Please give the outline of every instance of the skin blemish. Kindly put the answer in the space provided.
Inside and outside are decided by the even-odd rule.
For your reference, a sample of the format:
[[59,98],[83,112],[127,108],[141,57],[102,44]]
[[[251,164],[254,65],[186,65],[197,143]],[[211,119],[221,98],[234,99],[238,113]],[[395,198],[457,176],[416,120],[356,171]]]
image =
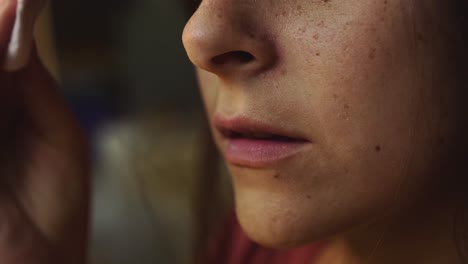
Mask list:
[[285,76],[287,74],[287,70],[285,68],[281,68],[280,70],[280,74],[281,76]]
[[375,59],[376,49],[377,48],[371,48],[369,53],[368,58],[371,60]]
[[374,149],[375,149],[376,152],[380,152],[382,149],[380,145],[376,145]]
[[417,32],[416,35],[416,37],[417,41],[423,44],[427,44],[427,40],[424,35],[420,34],[422,33]]
[[281,177],[278,173],[275,173],[273,176],[273,178],[278,179],[282,178]]
[[315,55],[318,56],[320,56],[320,53],[317,52]]
[[318,40],[319,38],[319,34],[314,34],[313,37],[313,39]]
[[349,109],[351,107],[347,104],[344,104],[344,109]]
[[311,199],[311,195],[307,195],[307,199],[311,200],[309,199]]

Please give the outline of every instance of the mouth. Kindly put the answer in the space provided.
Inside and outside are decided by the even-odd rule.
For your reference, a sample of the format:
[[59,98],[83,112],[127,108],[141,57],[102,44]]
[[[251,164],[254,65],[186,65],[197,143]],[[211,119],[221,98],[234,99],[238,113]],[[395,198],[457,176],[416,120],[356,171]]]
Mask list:
[[268,124],[255,121],[245,118],[238,118],[226,119],[215,116],[214,125],[223,140],[222,151],[227,162],[231,164],[239,166],[257,168],[273,166],[286,159],[291,158],[300,152],[307,145],[311,143],[308,139],[292,131],[288,131],[278,126]]

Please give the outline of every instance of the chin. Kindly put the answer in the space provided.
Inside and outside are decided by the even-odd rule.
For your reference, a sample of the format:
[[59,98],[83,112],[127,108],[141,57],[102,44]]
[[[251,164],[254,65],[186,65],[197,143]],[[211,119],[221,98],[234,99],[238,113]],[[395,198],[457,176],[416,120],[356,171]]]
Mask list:
[[254,241],[267,248],[280,249],[285,249],[297,247],[308,244],[321,241],[334,234],[337,230],[336,226],[330,225],[331,221],[326,224],[322,224],[316,213],[310,202],[306,204],[295,199],[290,199],[281,195],[263,195],[260,193],[252,191],[251,193],[243,192],[236,194],[236,211],[239,222],[246,234]]

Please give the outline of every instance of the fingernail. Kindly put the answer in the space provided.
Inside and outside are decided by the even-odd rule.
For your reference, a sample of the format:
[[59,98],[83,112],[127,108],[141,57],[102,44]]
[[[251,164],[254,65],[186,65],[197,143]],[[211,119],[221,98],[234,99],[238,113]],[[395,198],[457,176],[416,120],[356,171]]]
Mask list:
[[[4,63],[4,69],[9,72],[17,71],[23,69],[28,64],[31,52],[33,40],[35,22],[42,8],[45,1],[43,0],[17,0],[16,17],[7,51],[6,57]],[[12,0],[5,0],[8,1]]]

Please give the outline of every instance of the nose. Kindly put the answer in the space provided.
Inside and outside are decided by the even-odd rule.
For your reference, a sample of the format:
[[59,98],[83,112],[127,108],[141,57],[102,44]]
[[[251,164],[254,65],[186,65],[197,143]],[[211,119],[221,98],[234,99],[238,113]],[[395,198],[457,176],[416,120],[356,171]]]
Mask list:
[[187,24],[183,33],[183,43],[189,58],[195,66],[215,74],[222,78],[231,78],[234,76],[250,76],[266,70],[274,65],[278,57],[275,49],[274,40],[262,19],[259,10],[263,9],[254,6],[256,2],[249,0],[250,4],[242,3],[245,0],[204,0]]

